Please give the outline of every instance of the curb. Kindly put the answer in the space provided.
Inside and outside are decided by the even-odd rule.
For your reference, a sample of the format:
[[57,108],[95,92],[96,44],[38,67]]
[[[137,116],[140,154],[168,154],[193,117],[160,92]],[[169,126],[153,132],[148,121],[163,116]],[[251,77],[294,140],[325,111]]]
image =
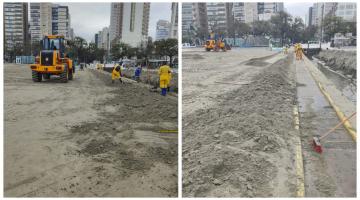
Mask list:
[[[318,86],[320,90],[325,97],[336,113],[340,121],[344,121],[346,118],[345,114],[341,111],[339,107],[335,104],[331,97],[329,93],[327,93],[325,89],[320,82],[315,76],[312,71],[308,69],[313,79],[314,79]],[[344,127],[355,142],[356,142],[357,139],[357,135],[355,130],[351,125],[349,121],[345,121],[343,125]],[[310,67],[306,65],[307,69],[308,68]]]
[[305,186],[304,181],[305,183],[304,173],[304,169],[302,151],[302,147],[301,143],[299,127],[300,123],[298,109],[296,105],[295,105],[293,110],[294,120],[294,127],[298,134],[299,134],[297,138],[295,143],[296,149],[295,155],[296,171],[297,180],[296,189],[296,197],[304,197],[305,195]]

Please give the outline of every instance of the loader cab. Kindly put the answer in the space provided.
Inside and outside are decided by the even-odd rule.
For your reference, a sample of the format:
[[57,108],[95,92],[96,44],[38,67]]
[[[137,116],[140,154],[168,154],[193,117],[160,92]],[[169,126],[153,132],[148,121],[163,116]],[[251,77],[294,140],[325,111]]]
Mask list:
[[51,51],[59,51],[60,54],[62,58],[64,57],[65,49],[65,41],[63,37],[53,36],[45,36],[43,40],[41,42],[42,50]]

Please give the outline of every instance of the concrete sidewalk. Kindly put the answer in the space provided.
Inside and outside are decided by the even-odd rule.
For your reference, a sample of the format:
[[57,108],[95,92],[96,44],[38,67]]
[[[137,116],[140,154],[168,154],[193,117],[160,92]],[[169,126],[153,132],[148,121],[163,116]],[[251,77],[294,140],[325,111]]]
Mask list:
[[306,61],[294,60],[293,64],[296,68],[297,88],[297,98],[299,107],[300,119],[300,130],[302,142],[304,163],[305,183],[305,197],[356,197],[356,144],[344,128],[343,126],[339,128],[321,141],[323,148],[323,154],[318,154],[312,148],[312,137],[323,134],[333,127],[337,125],[340,121],[335,112],[321,92],[318,86],[311,75],[309,70],[310,64]]

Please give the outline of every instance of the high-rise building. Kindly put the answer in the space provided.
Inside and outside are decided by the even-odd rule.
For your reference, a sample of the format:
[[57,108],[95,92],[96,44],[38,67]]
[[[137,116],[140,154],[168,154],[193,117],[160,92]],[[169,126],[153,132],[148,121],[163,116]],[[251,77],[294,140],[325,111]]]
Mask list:
[[313,15],[312,16],[312,25],[315,25],[320,27],[323,19],[329,14],[331,15],[335,15],[337,4],[338,3],[332,3],[326,2],[328,3],[322,2],[324,3],[314,3],[313,7],[312,8]]
[[94,38],[94,42],[97,47],[99,46],[97,46],[98,44],[99,33],[96,33]]
[[55,5],[52,6],[52,34],[57,35],[62,35],[67,39],[71,39],[70,36],[70,29],[71,31],[70,22],[70,18],[68,6],[63,6],[55,4]]
[[258,20],[258,8],[257,3],[243,2],[234,2],[232,6],[232,11],[234,16],[234,20],[244,23],[251,23],[257,20]]
[[40,40],[46,35],[52,34],[55,35],[63,35],[67,39],[73,39],[74,35],[71,26],[70,16],[68,6],[63,6],[55,4],[49,3],[30,3],[30,32],[32,43]]
[[209,27],[207,28],[211,31],[220,30],[224,32],[226,31],[227,27],[227,8],[226,3],[207,3],[207,9],[208,25]]
[[226,32],[229,34],[233,34],[234,28],[234,21],[235,23],[234,19],[233,6],[234,3],[225,3],[226,23]]
[[233,10],[232,8],[233,15],[235,20],[239,22],[245,23],[245,8],[244,4],[246,3],[242,2],[234,2],[233,5]]
[[122,20],[123,14],[123,8],[124,4],[122,3],[111,3],[111,9],[110,28],[110,40],[113,41],[117,37],[118,39],[121,38],[122,30],[122,26],[123,18]]
[[196,31],[198,34],[203,35],[207,35],[209,26],[208,23],[207,8],[207,4],[205,3],[183,3],[182,6],[182,29],[183,35],[187,35],[191,32]]
[[191,3],[182,3],[182,33],[183,35],[187,35],[190,30],[192,25],[193,25],[193,4]]
[[72,28],[70,28],[70,31],[69,36],[71,40],[73,40],[75,36],[74,29]]
[[169,36],[171,38],[177,38],[178,36],[178,3],[172,3],[171,10],[171,22]]
[[4,5],[3,20],[4,26],[3,32],[4,30],[4,47],[5,55],[9,51],[13,49],[17,46],[24,47],[27,43],[29,39],[28,30],[28,3],[13,3],[8,2],[3,4]]
[[168,21],[164,20],[158,20],[156,28],[156,40],[159,40],[168,39],[169,37],[170,23]]
[[98,34],[98,39],[96,43],[97,48],[101,48],[102,44],[101,46],[102,40],[102,31],[99,31]]
[[208,27],[207,10],[206,3],[193,3],[193,23],[197,30],[200,35],[207,35],[208,33]]
[[102,30],[102,31],[99,32],[99,36],[98,40],[99,44],[98,48],[103,48],[101,49],[109,50],[110,48],[110,38],[109,29],[108,27],[104,27]]
[[306,16],[308,17],[306,17],[307,19],[305,20],[306,26],[314,25],[313,24],[313,7],[309,7],[308,12]]
[[346,21],[352,22],[356,22],[356,3],[342,2],[338,2],[337,5],[335,15],[341,17]]
[[257,3],[245,2],[244,5],[245,17],[244,15],[245,21],[245,23],[251,23],[258,20],[258,12]]
[[150,3],[112,3],[111,6],[110,32],[110,41],[117,39],[122,42],[126,43],[132,46],[139,46],[143,42],[147,42],[149,22],[150,8]]
[[41,40],[45,35],[52,34],[52,4],[50,3],[30,3],[30,29],[31,41],[33,42],[37,42]]
[[270,20],[272,16],[281,11],[284,11],[284,3],[276,2],[260,2],[262,3],[258,3],[257,8],[258,6],[258,20],[265,21]]

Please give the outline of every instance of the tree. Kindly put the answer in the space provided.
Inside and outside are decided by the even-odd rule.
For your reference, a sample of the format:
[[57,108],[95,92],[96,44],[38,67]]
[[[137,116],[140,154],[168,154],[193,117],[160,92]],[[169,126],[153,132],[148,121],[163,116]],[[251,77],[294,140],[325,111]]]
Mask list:
[[356,22],[346,22],[346,28],[348,33],[352,33],[353,36],[356,36],[357,34],[356,26]]
[[301,18],[297,17],[296,16],[292,24],[291,25],[289,37],[290,37],[292,43],[296,43],[301,42],[304,40],[304,32],[305,26]]
[[272,25],[271,32],[273,37],[276,38],[280,38],[281,45],[283,46],[286,39],[290,38],[290,25],[292,21],[291,16],[287,13],[282,11],[271,17],[270,21]]
[[201,39],[199,40],[206,40],[206,39],[208,36],[209,35],[207,27],[205,28],[203,28],[199,27],[198,29],[197,27],[196,33],[196,37],[199,38]]
[[135,56],[137,56],[138,50],[138,48],[134,47],[129,47],[127,51],[124,53],[126,53],[126,57],[130,59],[131,58]]
[[145,58],[145,62],[147,66],[148,65],[148,61],[151,56],[153,55],[155,48],[154,44],[151,37],[148,37],[148,40],[144,49],[142,50],[143,56]]
[[243,38],[245,41],[246,42],[248,38],[248,37],[251,33],[252,32],[251,30],[251,26],[248,24],[241,22],[240,22],[237,20],[236,19],[233,25],[234,37],[234,38],[237,37]]
[[155,47],[155,51],[157,55],[164,56],[168,56],[170,60],[170,66],[172,66],[172,58],[176,55],[178,55],[178,41],[179,40],[170,38],[171,39],[161,40],[154,42]]
[[96,60],[100,61],[102,64],[104,61],[104,57],[106,53],[106,52],[105,50],[101,48],[102,49],[96,48],[95,55]]
[[247,24],[242,22],[236,21],[235,20],[234,27],[235,29],[234,30],[238,37],[243,38],[247,38],[247,36],[251,33],[251,29],[250,25]]
[[131,49],[130,45],[126,44],[122,42],[114,42],[110,50],[111,56],[112,54],[112,59],[115,60],[123,59],[125,56],[129,56],[131,53],[129,54],[130,49]]
[[347,28],[346,24],[342,18],[340,17],[328,14],[329,15],[326,15],[323,21],[324,40],[326,41],[330,41],[330,40],[335,34],[336,33],[341,33],[345,34],[347,32]]
[[87,53],[88,53],[86,49],[87,48],[87,44],[86,40],[80,37],[75,37],[74,40],[69,40],[68,43],[68,47],[66,50],[68,56],[73,59],[78,61],[79,62],[87,62]]
[[310,25],[306,27],[303,34],[304,35],[303,38],[304,41],[310,41],[315,40],[315,36],[318,29],[317,26],[313,25]]
[[96,55],[97,47],[95,43],[89,43],[86,49],[85,48],[86,52],[86,61],[89,62],[89,63],[94,61],[95,59],[96,61]]
[[267,36],[271,34],[271,25],[269,21],[254,21],[252,24],[252,33],[256,36]]

